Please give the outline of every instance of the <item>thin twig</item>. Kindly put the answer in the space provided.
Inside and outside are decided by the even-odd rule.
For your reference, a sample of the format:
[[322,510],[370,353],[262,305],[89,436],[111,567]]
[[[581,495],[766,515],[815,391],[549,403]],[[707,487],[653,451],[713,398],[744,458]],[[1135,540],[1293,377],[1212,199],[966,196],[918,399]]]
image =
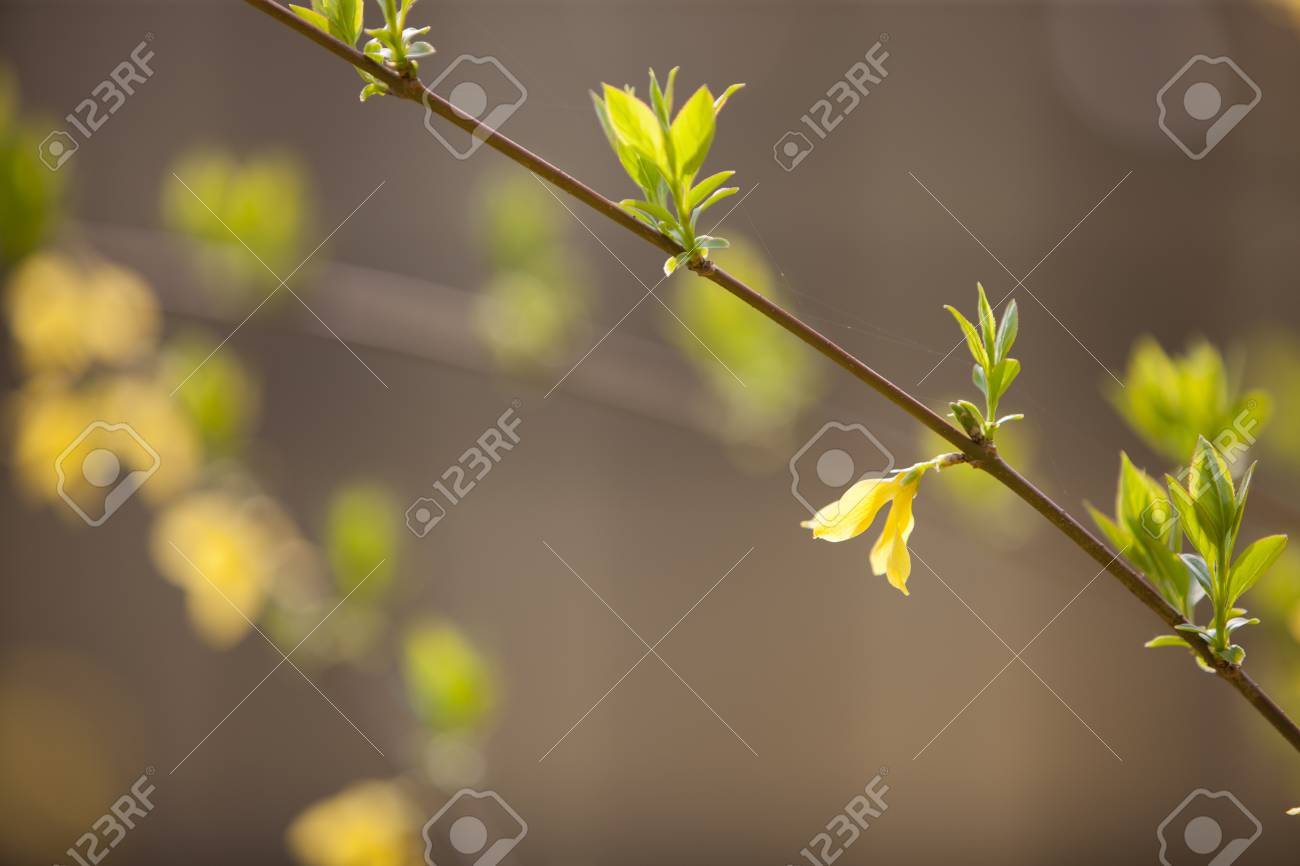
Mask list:
[[[985,471],[1023,499],[1116,579],[1171,629],[1187,622],[1138,571],[1114,554],[1079,521],[1004,461],[990,444],[973,441],[910,394],[808,324],[707,260],[697,260],[689,266],[701,276],[720,286],[841,367],[962,452],[973,466]],[[339,57],[387,84],[393,95],[421,103],[435,113],[638,236],[672,256],[684,252],[677,244],[635,219],[610,200],[546,160],[462,111],[412,77],[402,75],[310,25],[273,0],[244,0]],[[1247,700],[1300,753],[1300,728],[1243,670],[1216,657],[1205,643],[1192,639],[1193,649]]]

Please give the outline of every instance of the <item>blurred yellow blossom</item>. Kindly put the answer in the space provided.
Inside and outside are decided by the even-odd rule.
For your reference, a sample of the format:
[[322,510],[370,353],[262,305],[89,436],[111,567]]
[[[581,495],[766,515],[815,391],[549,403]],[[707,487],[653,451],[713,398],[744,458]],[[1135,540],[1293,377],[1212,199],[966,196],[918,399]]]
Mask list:
[[263,609],[286,536],[287,521],[269,501],[259,498],[245,499],[224,491],[204,492],[189,495],[163,511],[152,530],[151,550],[157,568],[166,578],[186,591],[186,605],[193,625],[205,641],[216,647],[227,647],[239,641],[251,627],[248,620],[256,620]]
[[305,866],[414,866],[421,861],[420,836],[421,814],[412,800],[396,782],[368,780],[355,783],[333,796],[311,806],[294,820],[287,832],[288,845],[295,858]]
[[23,364],[32,371],[58,371],[78,375],[94,362],[121,366],[145,356],[155,348],[159,326],[159,311],[154,297],[147,285],[133,272],[113,265],[101,263],[85,265],[54,253],[41,253],[26,260],[13,275],[6,293],[6,315]]
[[801,526],[812,530],[814,538],[837,542],[849,540],[868,530],[881,509],[887,504],[891,505],[882,533],[872,549],[870,559],[873,573],[878,576],[885,575],[891,584],[906,596],[910,594],[906,585],[910,572],[910,559],[907,543],[915,524],[912,507],[922,475],[930,469],[937,469],[945,458],[937,458],[902,470],[892,477],[865,479],[851,486],[840,499],[821,508],[813,519],[802,522]]
[[[10,401],[9,410],[13,433],[13,457],[21,484],[33,496],[53,502],[58,494],[58,468],[63,468],[66,484],[80,486],[86,483],[79,466],[60,465],[85,455],[64,452],[92,423],[128,424],[157,456],[157,470],[142,487],[142,494],[148,501],[159,502],[190,486],[199,472],[202,456],[199,440],[189,421],[156,380],[130,376],[112,376],[75,388],[56,376],[43,376],[29,380]],[[146,471],[154,461],[153,454],[143,448],[129,447],[112,451],[126,468]]]
[[13,458],[17,477],[22,488],[32,496],[44,500],[52,500],[57,496],[55,461],[64,450],[94,418],[95,412],[90,399],[67,388],[61,381],[51,378],[39,378],[30,381],[10,399],[8,423],[12,426]]

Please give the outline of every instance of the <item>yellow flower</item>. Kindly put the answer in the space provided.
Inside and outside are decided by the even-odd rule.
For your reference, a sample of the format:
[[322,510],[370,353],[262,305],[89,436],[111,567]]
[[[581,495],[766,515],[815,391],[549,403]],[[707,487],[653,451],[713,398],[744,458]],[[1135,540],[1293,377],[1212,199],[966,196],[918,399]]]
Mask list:
[[393,782],[370,780],[353,784],[336,795],[313,805],[297,817],[287,831],[288,844],[296,859],[307,866],[412,866],[420,860],[419,830],[420,820],[416,807],[403,790]]
[[239,641],[261,614],[278,564],[283,542],[287,535],[283,516],[263,499],[242,500],[225,492],[205,492],[188,495],[165,509],[153,527],[151,546],[153,557],[162,575],[185,590],[187,610],[194,627],[208,644],[223,649]]
[[915,524],[912,507],[922,475],[938,461],[933,461],[908,468],[889,478],[862,480],[851,486],[840,499],[820,509],[814,519],[802,522],[801,526],[811,529],[814,537],[833,542],[846,541],[861,534],[870,528],[880,510],[887,505],[891,505],[882,533],[872,549],[870,556],[872,571],[876,576],[885,575],[891,584],[905,595],[910,595],[906,585],[911,569],[907,543]]
[[155,348],[160,319],[157,303],[149,287],[135,273],[113,265],[97,263],[88,266],[55,254],[43,253],[30,257],[15,273],[5,294],[5,311],[24,366],[34,371],[55,371],[78,374],[97,361],[111,365],[126,365],[145,356]]

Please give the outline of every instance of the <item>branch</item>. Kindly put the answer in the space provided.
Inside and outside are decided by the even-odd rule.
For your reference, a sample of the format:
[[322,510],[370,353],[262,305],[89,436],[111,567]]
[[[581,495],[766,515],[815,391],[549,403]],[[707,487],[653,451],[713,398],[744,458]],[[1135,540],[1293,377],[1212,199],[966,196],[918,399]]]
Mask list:
[[[972,440],[910,394],[796,316],[704,258],[689,265],[697,274],[719,285],[858,379],[962,452],[971,464],[991,475],[1025,501],[1117,580],[1171,629],[1187,622],[1129,563],[1112,553],[1080,522],[997,455],[991,444]],[[634,218],[609,199],[531,151],[465,113],[412,77],[377,63],[359,51],[309,25],[274,0],[244,0],[344,60],[387,84],[393,95],[423,104],[430,110],[633,233],[671,256],[685,252],[678,245]],[[1216,657],[1204,642],[1197,640],[1191,643],[1202,659],[1235,689],[1300,753],[1300,728],[1243,670]]]

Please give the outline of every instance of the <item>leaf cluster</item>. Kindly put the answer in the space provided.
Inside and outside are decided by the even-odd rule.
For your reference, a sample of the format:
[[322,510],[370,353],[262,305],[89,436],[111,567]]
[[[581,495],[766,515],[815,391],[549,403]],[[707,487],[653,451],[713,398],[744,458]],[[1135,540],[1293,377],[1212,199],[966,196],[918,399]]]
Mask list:
[[1213,605],[1214,619],[1210,627],[1191,625],[1178,626],[1180,631],[1198,635],[1210,645],[1219,657],[1233,664],[1240,664],[1246,652],[1240,646],[1228,643],[1234,630],[1259,620],[1245,618],[1246,611],[1236,606],[1239,599],[1253,586],[1284,550],[1288,536],[1273,535],[1258,539],[1234,556],[1254,469],[1253,463],[1239,483],[1234,483],[1223,455],[1205,437],[1198,437],[1186,482],[1167,475],[1166,484],[1182,530],[1196,552],[1181,554],[1181,559]]
[[[383,27],[368,29],[364,27],[364,0],[311,0],[311,7],[289,6],[294,13],[320,30],[352,47],[356,46],[363,32],[372,38],[364,45],[364,53],[376,62],[390,66],[403,75],[415,75],[418,70],[417,59],[432,55],[436,51],[431,44],[418,38],[428,33],[430,27],[416,28],[406,26],[406,20],[415,0],[377,0],[384,19]],[[357,70],[366,84],[360,94],[361,101],[388,93],[387,85],[367,72]]]
[[735,172],[722,171],[695,182],[715,136],[717,114],[742,84],[732,84],[716,99],[706,85],[696,90],[673,117],[675,81],[678,69],[673,67],[663,88],[652,69],[649,83],[650,103],[639,99],[630,85],[620,89],[605,83],[602,94],[591,94],[599,121],[624,170],[642,191],[642,199],[624,199],[619,206],[643,223],[673,240],[686,251],[666,260],[663,271],[668,275],[697,256],[707,257],[709,250],[728,247],[726,239],[696,234],[698,219],[708,208],[739,191],[737,187],[722,186]]
[[978,328],[953,306],[945,305],[961,329],[973,360],[972,380],[985,398],[984,412],[968,401],[960,400],[949,404],[953,415],[972,438],[978,441],[991,441],[996,431],[1002,424],[1023,418],[1020,414],[997,417],[999,401],[1020,373],[1020,362],[1008,356],[1018,333],[1018,309],[1014,299],[1007,307],[1000,323],[991,308],[982,285],[977,283],[978,297]]
[[1230,378],[1222,355],[1216,347],[1205,341],[1196,341],[1180,356],[1170,356],[1153,338],[1139,340],[1131,352],[1122,388],[1115,384],[1109,395],[1117,410],[1151,448],[1172,460],[1182,462],[1195,447],[1200,435],[1216,437],[1237,426],[1244,413],[1249,413],[1251,429],[1264,422],[1270,414],[1271,400],[1263,391],[1243,392]]

